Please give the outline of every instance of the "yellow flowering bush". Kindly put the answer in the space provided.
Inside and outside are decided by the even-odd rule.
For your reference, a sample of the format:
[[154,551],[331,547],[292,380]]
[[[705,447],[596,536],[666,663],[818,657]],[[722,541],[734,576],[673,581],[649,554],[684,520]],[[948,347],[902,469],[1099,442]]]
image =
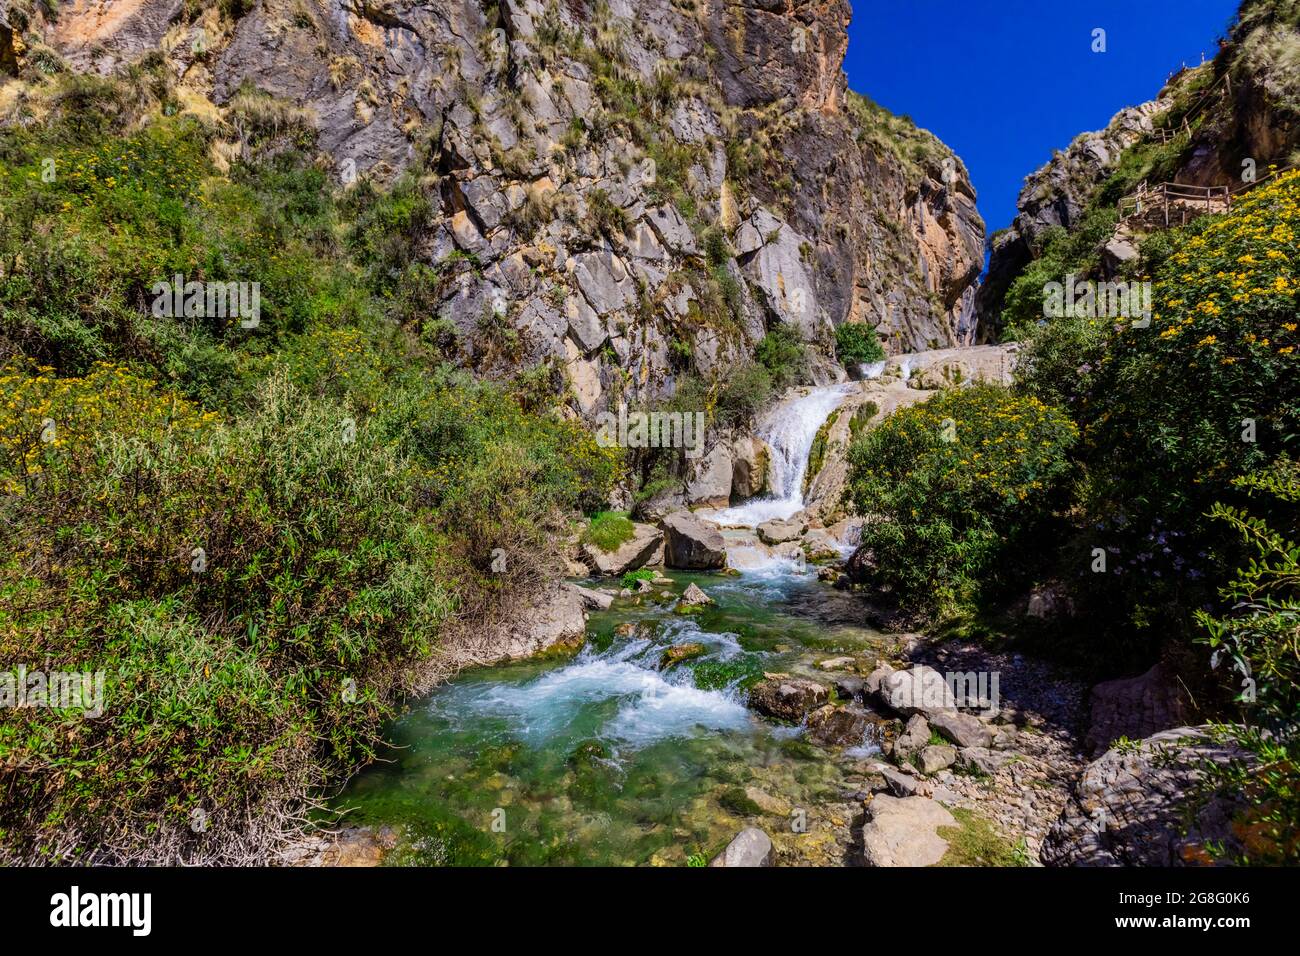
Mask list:
[[1018,397],[998,386],[979,385],[945,392],[927,402],[900,410],[855,442],[850,451],[850,492],[858,513],[867,518],[861,541],[875,556],[877,584],[890,588],[905,605],[941,612],[974,599],[982,588],[997,581],[1012,563],[999,564],[999,555],[1022,542],[1049,515],[1069,470],[1066,456],[1078,433],[1064,413],[1032,397]]
[[1104,492],[1134,515],[1142,511],[1165,518],[1198,518],[1235,477],[1260,469],[1283,452],[1295,452],[1300,430],[1300,333],[1300,172],[1290,172],[1243,195],[1226,215],[1207,218],[1173,236],[1170,254],[1156,273],[1153,316],[1148,329],[1122,323],[1113,333],[1091,379],[1079,418],[1084,427],[1086,454]]
[[0,370],[0,493],[19,494],[29,490],[55,457],[82,454],[92,447],[96,439],[112,433],[136,437],[157,437],[169,430],[194,431],[215,419],[215,413],[204,413],[174,393],[162,391],[152,382],[134,374],[124,366],[99,362],[87,376],[57,377],[50,368],[15,362]]

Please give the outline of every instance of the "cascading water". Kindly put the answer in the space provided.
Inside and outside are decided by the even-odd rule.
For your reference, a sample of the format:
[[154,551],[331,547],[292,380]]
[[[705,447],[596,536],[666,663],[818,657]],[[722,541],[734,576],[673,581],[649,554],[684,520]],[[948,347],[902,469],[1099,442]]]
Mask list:
[[770,494],[737,507],[720,510],[708,517],[723,526],[755,527],[766,520],[790,518],[804,507],[803,484],[816,434],[834,410],[840,406],[855,387],[852,383],[815,388],[778,405],[765,416],[757,433],[772,449],[772,458],[768,473]]
[[[334,804],[349,825],[396,829],[395,863],[441,865],[544,864],[629,865],[660,861],[682,865],[693,852],[712,854],[746,824],[755,790],[803,807],[854,788],[845,775],[880,749],[874,729],[828,748],[803,739],[804,728],[765,721],[747,707],[748,688],[768,671],[826,678],[817,662],[842,653],[875,660],[885,644],[877,633],[854,622],[860,613],[853,596],[801,576],[762,574],[722,577],[669,572],[657,593],[616,600],[611,608],[590,612],[588,645],[577,655],[467,671],[424,698],[385,731],[394,746],[352,781]],[[701,584],[715,602],[696,614],[674,613],[687,583]],[[681,663],[666,663],[669,648],[690,649]]]

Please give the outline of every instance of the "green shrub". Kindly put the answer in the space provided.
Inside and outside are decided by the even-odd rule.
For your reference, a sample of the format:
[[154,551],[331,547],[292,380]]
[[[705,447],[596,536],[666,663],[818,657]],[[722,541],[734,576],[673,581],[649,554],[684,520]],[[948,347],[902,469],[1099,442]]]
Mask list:
[[621,579],[621,586],[626,589],[637,590],[640,581],[647,580],[652,580],[658,575],[654,570],[646,568],[641,568],[624,574]]
[[[159,394],[152,407],[179,410],[179,418],[95,418],[96,406],[149,404],[129,378],[107,372],[94,391],[64,388],[60,417],[97,424],[92,436],[70,425],[68,444],[43,446],[40,479],[4,501],[5,557],[0,567],[0,651],[5,659],[66,670],[107,672],[105,718],[67,722],[58,711],[6,710],[0,725],[0,760],[30,767],[0,799],[0,824],[8,850],[30,859],[64,846],[161,859],[219,857],[234,842],[273,839],[278,815],[370,754],[413,661],[428,654],[454,605],[437,530],[412,512],[417,486],[399,458],[364,427],[350,432],[343,408],[306,399],[282,381],[267,386],[257,411],[226,425],[194,415],[180,401]],[[203,834],[188,826],[199,808],[211,824]],[[6,481],[13,481],[13,459],[5,460]]]
[[778,391],[782,391],[805,380],[808,374],[808,349],[799,336],[798,329],[783,323],[778,323],[769,330],[756,348],[756,357],[759,363],[770,375],[772,387]]
[[624,512],[598,512],[590,519],[588,527],[584,533],[583,540],[607,553],[615,551],[635,536],[635,529],[632,522]]
[[1084,451],[1093,472],[1106,478],[1098,485],[1094,513],[1106,510],[1106,501],[1140,526],[1158,518],[1187,532],[1203,526],[1202,516],[1216,500],[1229,500],[1232,479],[1264,468],[1281,453],[1294,451],[1300,424],[1300,271],[1295,255],[1295,237],[1300,231],[1300,173],[1290,173],[1250,192],[1227,214],[1183,232],[1155,278],[1153,320],[1147,329],[1123,323],[1109,335],[1106,349],[1089,375],[1079,417],[1084,429]]
[[1235,742],[1254,758],[1211,768],[1206,787],[1247,795],[1253,805],[1238,832],[1244,835],[1241,862],[1249,864],[1294,864],[1300,860],[1300,717],[1300,661],[1295,647],[1297,624],[1300,620],[1300,464],[1285,459],[1263,474],[1244,476],[1233,482],[1237,488],[1265,500],[1273,522],[1221,503],[1213,508],[1212,516],[1228,525],[1246,546],[1246,558],[1223,590],[1222,601],[1232,609],[1220,615],[1198,610],[1197,619],[1206,632],[1202,640],[1212,651],[1212,666],[1224,673],[1245,715],[1245,723],[1219,725],[1217,735]]
[[835,329],[837,356],[842,364],[848,366],[873,363],[884,360],[885,354],[874,328],[864,323],[845,323]]
[[1004,578],[1011,568],[999,559],[1025,542],[1050,514],[1070,468],[1065,456],[1078,435],[1074,426],[1062,413],[1033,398],[1020,398],[997,386],[981,385],[945,392],[925,403],[899,410],[856,441],[850,451],[850,494],[859,514],[867,517],[861,542],[875,553],[880,583],[891,588],[908,607],[943,613],[974,600],[983,588]]

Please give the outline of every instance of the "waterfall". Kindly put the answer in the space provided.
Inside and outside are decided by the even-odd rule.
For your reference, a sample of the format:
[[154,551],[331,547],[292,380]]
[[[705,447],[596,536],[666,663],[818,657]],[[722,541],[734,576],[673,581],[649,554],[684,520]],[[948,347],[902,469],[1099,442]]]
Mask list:
[[771,448],[772,456],[768,471],[769,495],[710,515],[710,519],[722,525],[753,527],[772,518],[789,518],[804,508],[803,484],[816,434],[831,414],[855,388],[851,383],[815,388],[784,401],[771,410],[760,423],[757,433]]
[[860,364],[859,369],[864,380],[874,380],[880,378],[888,363],[887,359],[872,363],[864,363]]

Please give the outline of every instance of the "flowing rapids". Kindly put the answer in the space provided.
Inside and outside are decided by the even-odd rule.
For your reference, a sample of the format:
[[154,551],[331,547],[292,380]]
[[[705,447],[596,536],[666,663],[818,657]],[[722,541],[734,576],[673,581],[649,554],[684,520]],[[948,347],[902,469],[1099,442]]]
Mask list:
[[[849,788],[843,778],[876,750],[869,738],[836,754],[805,741],[801,728],[761,720],[745,707],[746,688],[766,671],[825,676],[815,663],[832,655],[869,652],[880,644],[878,633],[852,623],[862,618],[854,600],[781,563],[735,577],[669,573],[672,583],[652,595],[618,600],[610,611],[591,614],[587,647],[571,659],[533,662],[468,672],[418,703],[388,730],[393,745],[378,762],[357,776],[335,802],[346,823],[391,828],[401,836],[388,862],[404,864],[683,864],[708,858],[754,819],[753,791],[775,798],[762,823],[775,837],[790,830],[789,813],[837,799]],[[692,581],[705,588],[717,604],[689,617],[675,612],[676,599]],[[665,670],[662,664],[665,649],[688,643],[703,645],[700,656]]]

